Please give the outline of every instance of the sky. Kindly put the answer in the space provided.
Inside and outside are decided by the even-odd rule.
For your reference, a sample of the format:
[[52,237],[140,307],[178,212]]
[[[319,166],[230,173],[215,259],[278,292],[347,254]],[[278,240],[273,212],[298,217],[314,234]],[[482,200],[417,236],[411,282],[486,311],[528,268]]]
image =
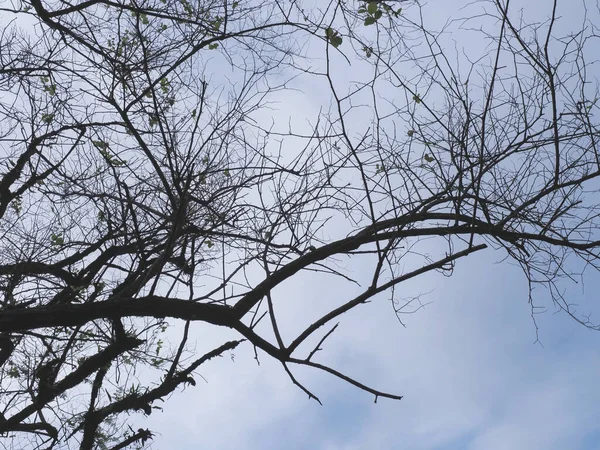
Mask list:
[[[405,396],[399,401],[375,398],[326,374],[304,369],[295,372],[299,379],[322,400],[322,406],[293,385],[281,366],[262,354],[258,365],[250,346],[243,345],[233,353],[206,364],[200,372],[206,381],[197,378],[197,385],[173,394],[162,406],[164,410],[134,423],[156,432],[153,449],[289,449],[348,450],[374,448],[386,449],[445,450],[597,450],[600,446],[600,333],[586,329],[563,313],[557,313],[546,292],[540,289],[534,292],[537,304],[544,307],[533,319],[526,280],[519,267],[504,259],[504,253],[489,249],[459,261],[452,277],[432,273],[399,287],[406,297],[422,294],[423,308],[397,321],[387,294],[346,314],[317,359],[373,387]],[[353,288],[332,283],[316,275],[302,275],[283,285],[276,298],[278,318],[289,335],[337,299],[350,297]],[[561,285],[570,298],[598,316],[599,275],[590,271],[580,281]],[[304,119],[319,110],[319,88],[305,85],[302,93],[292,92],[281,98],[280,110],[288,108]],[[196,336],[198,349],[207,350],[235,334],[219,330],[204,331]],[[440,24],[450,15],[461,16],[459,1],[436,3],[432,20]],[[361,279],[361,267],[348,261],[346,269]],[[548,12],[529,9],[531,17]]]
[[[280,364],[261,353],[258,365],[251,347],[246,342],[233,352],[202,366],[196,385],[174,393],[150,417],[132,416],[133,425],[151,429],[155,433],[152,448],[164,450],[231,449],[242,450],[277,449],[356,450],[360,449],[461,450],[598,450],[600,444],[600,332],[588,330],[553,307],[547,292],[535,290],[536,303],[546,308],[533,319],[528,301],[528,286],[520,268],[504,258],[505,254],[490,248],[460,260],[451,278],[435,272],[400,286],[401,297],[421,296],[424,307],[397,320],[387,293],[343,316],[340,325],[316,358],[372,387],[404,396],[401,401],[378,399],[322,372],[298,368],[294,373],[322,402],[321,406],[292,383]],[[277,313],[287,341],[313,318],[358,291],[313,273],[294,278],[275,292]],[[296,91],[284,92],[273,107],[281,117],[292,116],[298,126],[317,115],[322,106],[323,87],[299,78]],[[600,275],[589,270],[581,281],[562,285],[570,299],[599,318]],[[448,17],[462,17],[464,0],[431,0],[425,15],[433,26],[441,26]],[[237,335],[226,330],[201,328],[194,330],[198,351],[202,353]],[[346,270],[365,283],[368,278],[360,264],[345,260]],[[580,10],[563,8],[565,27],[577,22]],[[528,9],[530,17],[546,15],[549,1],[534,0],[547,7]],[[338,76],[353,74],[340,65]],[[267,124],[274,110],[264,111]],[[472,51],[484,43],[469,42]]]
[[[397,449],[466,449],[470,450],[531,449],[597,449],[600,438],[600,388],[600,334],[584,328],[551,309],[537,316],[539,343],[530,314],[526,283],[518,268],[498,261],[499,257],[491,252],[461,261],[453,277],[434,276],[428,285],[427,306],[404,320],[406,327],[400,326],[385,296],[347,315],[320,359],[372,386],[404,395],[402,401],[378,400],[332,377],[311,371],[298,372],[299,378],[322,399],[323,406],[312,400],[291,383],[280,366],[263,355],[258,367],[249,348],[238,349],[233,360],[228,356],[210,363],[200,372],[207,380],[172,396],[159,412],[139,424],[159,431],[153,448],[262,449],[266,448],[344,450],[372,448]],[[288,303],[305,303],[307,310],[333,294],[317,285],[299,283],[290,287]],[[580,297],[593,302],[599,278],[592,279]],[[575,294],[581,293],[582,286],[572,286]]]

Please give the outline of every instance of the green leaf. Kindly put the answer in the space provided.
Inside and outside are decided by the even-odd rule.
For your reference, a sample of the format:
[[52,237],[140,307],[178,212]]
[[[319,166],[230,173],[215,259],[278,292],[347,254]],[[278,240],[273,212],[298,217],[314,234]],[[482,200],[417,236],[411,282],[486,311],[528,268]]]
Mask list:
[[340,36],[338,32],[330,27],[328,27],[325,31],[326,38],[327,38],[331,45],[337,48],[341,45],[343,40],[341,36]]
[[218,16],[217,17],[211,24],[215,30],[219,30],[222,23],[222,18]]
[[434,158],[430,155],[426,153],[425,155],[424,153],[424,159],[429,163],[433,162],[434,160]]
[[168,93],[170,83],[169,82],[167,78],[161,78],[160,80],[160,84],[162,92],[166,94],[167,93]]
[[208,49],[213,50],[217,48],[218,48],[218,43],[213,43],[208,45]]
[[364,23],[365,26],[368,26],[373,24],[377,21],[374,19],[375,18],[370,16],[370,17],[365,18]]
[[330,42],[331,44],[334,48],[338,48],[342,43],[342,37],[340,36],[334,36],[330,38]]
[[101,150],[105,150],[108,148],[108,144],[106,142],[98,140],[92,140],[92,144],[97,148]]
[[369,2],[367,6],[367,10],[369,14],[373,15],[374,14],[378,11],[378,7],[377,2]]
[[185,12],[189,15],[190,15],[193,13],[193,9],[189,2],[186,0],[181,0],[181,5],[182,3]]
[[412,137],[414,133],[414,130],[409,130],[407,133],[409,137]]
[[238,7],[239,3],[240,2],[236,1],[232,3],[232,9],[234,9]]
[[421,99],[419,95],[418,94],[414,94],[416,95],[413,95],[413,100],[418,104],[422,103],[421,102]]
[[100,153],[106,160],[110,160],[111,158],[111,156],[109,152],[104,149],[100,149]]
[[212,241],[208,240],[207,239],[206,244],[208,248],[212,248],[214,244],[213,245]]
[[226,177],[230,177],[230,173],[229,169],[225,169],[224,172],[224,174]]
[[54,96],[56,92],[56,86],[54,85],[46,85],[43,90],[49,93],[49,95]]
[[54,232],[51,236],[51,244],[54,246],[63,245],[64,243],[64,238],[59,234],[54,234]]
[[380,10],[378,10],[378,12],[377,10],[373,16],[376,21],[380,19],[382,16],[383,12]]
[[117,167],[121,167],[125,165],[127,161],[121,159],[117,157],[113,157],[110,152],[109,152],[105,149],[99,148],[99,153],[103,156],[107,163],[113,166]]
[[54,118],[54,114],[42,114],[41,119],[44,123],[48,124],[52,123],[52,122]]

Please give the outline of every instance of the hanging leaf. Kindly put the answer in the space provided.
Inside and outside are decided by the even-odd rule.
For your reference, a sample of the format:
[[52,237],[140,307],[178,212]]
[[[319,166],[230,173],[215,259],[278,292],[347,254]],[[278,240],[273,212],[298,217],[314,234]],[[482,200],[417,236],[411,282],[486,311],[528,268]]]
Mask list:
[[54,232],[51,236],[51,244],[54,246],[64,245],[64,238],[59,234],[54,234]]
[[52,84],[50,85],[46,85],[44,88],[44,89],[50,96],[54,96],[56,92],[56,86]]
[[44,123],[48,124],[52,123],[52,122],[54,118],[54,114],[42,114],[41,118]]
[[108,148],[108,144],[106,142],[98,140],[92,140],[92,144],[97,148],[101,150],[105,150]]
[[160,80],[160,84],[162,92],[166,94],[168,92],[170,83],[169,82],[167,78],[161,78]]
[[333,30],[333,29],[329,27],[325,30],[325,34],[329,42],[333,47],[338,48],[342,43],[342,38],[337,31]]
[[217,16],[215,20],[209,23],[217,32],[219,30],[221,25],[223,21],[221,17]]

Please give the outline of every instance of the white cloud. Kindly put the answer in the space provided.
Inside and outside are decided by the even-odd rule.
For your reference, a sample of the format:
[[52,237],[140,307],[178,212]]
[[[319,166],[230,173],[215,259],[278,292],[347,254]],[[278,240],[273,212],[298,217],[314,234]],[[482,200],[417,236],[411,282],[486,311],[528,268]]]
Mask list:
[[[402,297],[432,291],[424,300],[433,302],[414,315],[405,317],[408,328],[401,328],[385,296],[346,315],[318,359],[376,388],[406,396],[399,402],[382,399],[374,406],[372,397],[316,371],[297,370],[298,378],[325,402],[321,408],[292,384],[279,365],[263,355],[261,367],[254,362],[251,347],[247,344],[235,351],[235,363],[227,358],[208,363],[202,371],[209,381],[175,394],[165,404],[165,413],[153,415],[144,425],[163,433],[155,439],[155,448],[208,449],[310,448],[327,450],[382,449],[557,450],[577,448],[585,435],[600,431],[596,418],[600,416],[600,392],[596,386],[600,370],[600,334],[589,332],[563,314],[537,316],[543,346],[535,343],[536,335],[527,300],[527,284],[517,267],[495,263],[502,255],[487,251],[459,262],[454,277],[427,276],[401,286]],[[313,274],[292,279],[274,293],[276,309],[287,342],[322,312],[352,295],[352,290]],[[317,110],[317,92],[283,97],[282,110],[300,110],[300,116],[312,118]],[[369,277],[356,266],[354,275]],[[581,297],[591,303],[594,291]]]
[[[176,442],[179,449],[203,447],[216,449],[303,448],[346,450],[371,448],[394,449],[425,449],[468,448],[472,450],[573,448],[586,433],[598,431],[598,425],[591,418],[600,416],[600,397],[596,382],[600,369],[600,336],[583,329],[564,315],[539,317],[543,346],[534,343],[535,330],[530,318],[524,281],[516,269],[505,264],[494,266],[492,253],[462,263],[453,278],[436,277],[436,283],[421,290],[434,289],[427,299],[434,302],[407,319],[408,328],[404,329],[397,322],[385,297],[361,307],[346,317],[320,359],[374,387],[406,395],[400,403],[382,399],[374,406],[373,398],[331,377],[312,371],[298,371],[298,377],[324,401],[323,408],[311,401],[289,381],[278,364],[263,356],[261,367],[255,365],[249,345],[237,351],[235,363],[226,358],[209,363],[202,372],[210,382],[174,395],[165,405],[165,413],[153,415],[150,425],[163,433],[156,440],[156,448],[165,448]],[[302,319],[297,296],[302,296],[309,311],[314,303],[333,299],[316,295],[323,286],[307,286],[303,292],[294,291],[276,307],[285,315],[286,305],[294,305],[293,312],[298,320]]]

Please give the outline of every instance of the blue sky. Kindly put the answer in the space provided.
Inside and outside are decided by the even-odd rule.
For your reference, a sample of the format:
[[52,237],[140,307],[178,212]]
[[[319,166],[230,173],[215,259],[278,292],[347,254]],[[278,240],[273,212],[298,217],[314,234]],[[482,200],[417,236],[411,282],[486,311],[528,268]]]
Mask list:
[[[447,450],[597,450],[600,446],[600,333],[582,327],[564,313],[557,313],[546,291],[538,287],[534,292],[535,304],[546,308],[532,320],[526,279],[518,267],[504,260],[504,253],[489,249],[459,261],[453,277],[431,274],[400,286],[401,296],[409,297],[421,294],[426,307],[398,322],[386,294],[346,315],[319,358],[373,387],[406,396],[401,401],[381,400],[374,405],[373,397],[325,374],[310,370],[297,370],[297,377],[323,401],[323,407],[311,400],[290,381],[279,364],[262,355],[260,366],[256,364],[250,345],[235,350],[235,358],[225,357],[206,365],[200,373],[208,380],[173,395],[163,406],[164,410],[138,423],[155,431],[154,449],[290,449],[347,450],[378,448],[382,449]],[[352,287],[331,282],[323,277],[306,275],[289,281],[277,293],[276,307],[281,326],[291,336],[304,324],[337,301],[352,295]],[[303,93],[286,93],[277,107],[283,117],[286,109],[305,120],[319,112],[320,87],[304,81]],[[582,304],[579,311],[600,314],[598,299],[600,276],[590,270],[581,282],[561,284],[571,301]],[[234,336],[218,330],[197,335],[198,349],[207,350],[224,338]],[[436,3],[434,21],[444,22],[448,14],[462,15],[459,2]],[[348,261],[345,268],[360,279],[363,268]],[[575,9],[560,11],[577,16]],[[545,14],[531,8],[528,14]]]
[[[435,272],[399,286],[399,297],[421,296],[426,306],[414,314],[402,316],[404,325],[398,322],[387,293],[343,316],[340,326],[316,358],[370,386],[404,396],[401,401],[379,400],[329,375],[314,370],[296,369],[295,376],[322,400],[322,407],[293,385],[281,366],[262,353],[257,365],[251,345],[244,344],[230,354],[203,365],[195,387],[189,386],[173,394],[149,417],[134,416],[134,424],[156,432],[152,448],[164,450],[229,449],[244,450],[273,449],[360,450],[365,449],[458,450],[598,450],[600,446],[600,333],[586,329],[562,312],[557,313],[548,293],[539,287],[533,292],[536,305],[543,307],[533,321],[525,276],[502,252],[489,249],[459,261],[451,278]],[[317,316],[357,293],[359,289],[313,273],[296,277],[274,291],[278,318],[287,342]],[[307,76],[295,80],[289,85],[300,90],[278,93],[278,102],[254,117],[269,125],[275,115],[285,125],[290,116],[298,132],[309,131],[317,116],[329,106],[326,86]],[[580,310],[600,322],[600,275],[590,270],[579,283],[569,282],[560,285],[572,302],[580,304]],[[425,20],[439,27],[450,17],[470,16],[460,9],[467,1],[435,0],[425,10]],[[235,333],[218,329],[194,327],[193,332],[199,354],[211,350],[226,339],[239,338]],[[567,17],[560,23],[565,30],[578,23],[582,4],[563,1],[559,13]],[[550,2],[530,1],[526,16],[536,20],[546,18]],[[345,270],[365,283],[370,275],[358,261],[342,260]],[[358,64],[349,69],[339,57],[335,80],[346,82],[359,73]],[[468,41],[469,52],[486,53],[483,41]],[[471,34],[454,33],[448,39],[469,39]],[[220,73],[211,77],[218,84]],[[215,66],[222,64],[215,55]]]
[[[358,379],[405,396],[400,402],[381,399],[374,405],[372,397],[326,375],[304,370],[297,374],[323,400],[323,407],[308,398],[290,382],[279,366],[264,356],[257,367],[249,347],[236,351],[234,361],[227,357],[210,364],[201,372],[208,382],[174,395],[165,404],[165,412],[154,414],[143,424],[161,432],[155,439],[155,448],[261,449],[265,448],[343,450],[373,448],[396,449],[486,450],[507,449],[597,449],[600,435],[600,388],[600,334],[583,328],[563,314],[553,314],[553,308],[537,317],[540,341],[536,343],[535,327],[530,317],[526,285],[518,269],[506,263],[496,264],[499,255],[489,252],[461,262],[453,278],[431,276],[427,307],[405,319],[406,329],[398,324],[385,297],[349,314],[328,345],[323,359]],[[308,307],[322,300],[323,291],[309,285],[290,293],[290,304],[305,298]],[[599,277],[591,278],[581,299],[594,303]],[[582,287],[574,285],[571,290],[576,294]]]

